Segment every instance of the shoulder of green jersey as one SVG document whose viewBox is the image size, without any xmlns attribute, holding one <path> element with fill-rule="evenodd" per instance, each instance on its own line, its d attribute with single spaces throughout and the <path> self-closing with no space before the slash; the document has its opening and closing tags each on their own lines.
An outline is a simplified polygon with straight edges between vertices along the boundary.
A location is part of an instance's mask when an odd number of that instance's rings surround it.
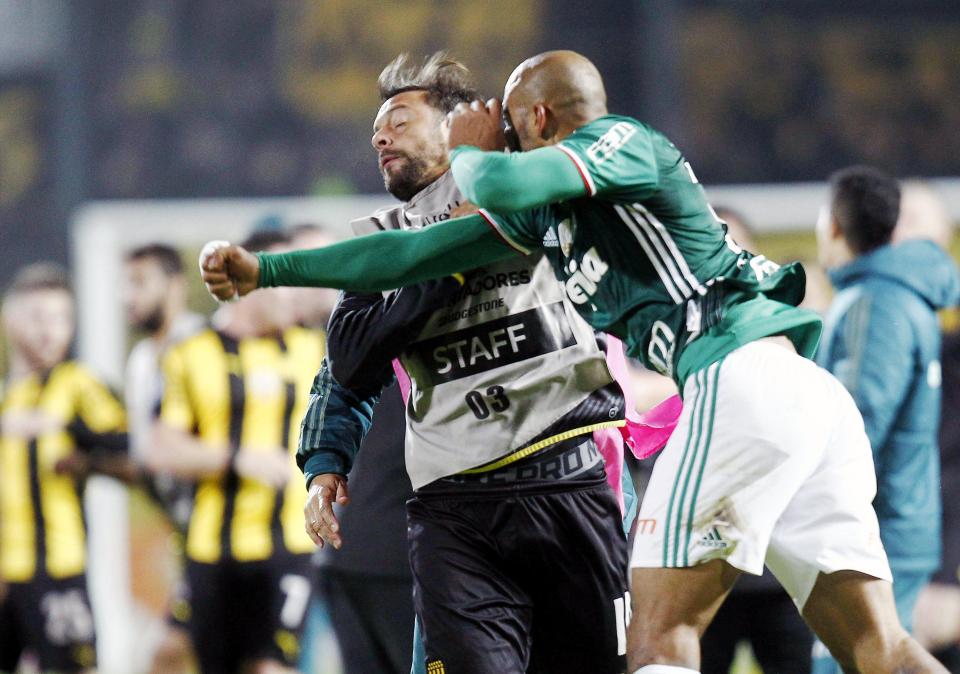
<svg viewBox="0 0 960 674">
<path fill-rule="evenodd" d="M 623 120 L 615 123 L 587 148 L 586 153 L 588 161 L 594 165 L 599 165 L 612 157 L 639 131 L 639 127 L 636 123 Z"/>
<path fill-rule="evenodd" d="M 495 216 L 485 209 L 480 208 L 478 212 L 481 216 L 493 230 L 500 239 L 510 247 L 525 255 L 529 255 L 532 251 L 518 242 L 500 223 Z"/>
</svg>

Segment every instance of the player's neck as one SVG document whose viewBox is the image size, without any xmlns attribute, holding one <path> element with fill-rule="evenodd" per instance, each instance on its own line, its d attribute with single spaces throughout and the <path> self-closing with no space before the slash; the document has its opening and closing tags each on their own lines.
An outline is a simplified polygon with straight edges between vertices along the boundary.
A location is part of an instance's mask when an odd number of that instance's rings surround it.
<svg viewBox="0 0 960 674">
<path fill-rule="evenodd" d="M 241 304 L 224 306 L 218 314 L 215 326 L 217 330 L 237 340 L 261 338 L 275 336 L 282 333 L 282 328 L 261 320 Z"/>
<path fill-rule="evenodd" d="M 161 322 L 158 328 L 150 334 L 150 338 L 156 343 L 161 345 L 165 343 L 173 329 L 178 319 L 185 311 L 185 306 L 168 306 L 164 312 Z"/>
<path fill-rule="evenodd" d="M 558 125 L 557 132 L 554 137 L 554 142 L 559 142 L 577 130 L 608 114 L 605 106 L 593 106 L 589 108 L 581 110 L 575 115 L 570 115 L 569 118 L 558 120 Z"/>
</svg>

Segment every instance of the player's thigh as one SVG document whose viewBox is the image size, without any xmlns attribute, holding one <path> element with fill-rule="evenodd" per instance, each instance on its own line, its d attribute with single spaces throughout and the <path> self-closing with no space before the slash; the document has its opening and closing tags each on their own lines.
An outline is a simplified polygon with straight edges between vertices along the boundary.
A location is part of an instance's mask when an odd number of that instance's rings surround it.
<svg viewBox="0 0 960 674">
<path fill-rule="evenodd" d="M 230 561 L 213 564 L 198 563 L 188 559 L 186 566 L 186 590 L 184 598 L 188 605 L 186 609 L 188 631 L 200 671 L 204 674 L 234 671 L 239 667 L 238 646 L 243 642 L 238 630 L 241 624 L 231 612 L 230 597 L 243 589 L 235 586 Z"/>
<path fill-rule="evenodd" d="M 912 571 L 897 569 L 893 569 L 894 585 L 893 583 L 894 598 L 900 623 L 908 632 L 913 633 L 913 618 L 915 608 L 922 590 L 929 584 L 932 574 L 925 571 Z"/>
<path fill-rule="evenodd" d="M 826 433 L 808 420 L 819 412 L 815 391 L 810 395 L 782 384 L 794 378 L 801 379 L 795 386 L 802 387 L 814 366 L 780 346 L 751 344 L 739 349 L 725 359 L 689 376 L 684 387 L 685 407 L 675 431 L 656 464 L 641 507 L 631 564 L 635 567 L 687 568 L 718 558 L 748 573 L 761 574 L 770 537 L 779 517 L 814 466 L 826 443 Z"/>
<path fill-rule="evenodd" d="M 3 596 L 0 600 L 0 672 L 6 674 L 14 671 L 20 659 L 24 645 L 23 627 L 18 613 L 16 604 L 17 598 L 16 594 L 17 590 L 16 586 L 8 586 L 3 588 Z"/>
<path fill-rule="evenodd" d="M 85 671 L 96 666 L 96 642 L 93 615 L 87 590 L 85 575 L 61 579 L 38 578 L 26 585 L 27 593 L 20 605 L 25 632 L 25 649 L 34 652 L 41 671 L 52 671 L 68 673 Z"/>
<path fill-rule="evenodd" d="M 850 671 L 854 670 L 854 646 L 865 642 L 894 643 L 906 635 L 898 621 L 891 583 L 856 571 L 839 571 L 832 573 L 819 575 L 803 609 L 804 618 L 842 667 Z"/>
<path fill-rule="evenodd" d="M 244 658 L 257 663 L 260 669 L 272 663 L 286 667 L 294 667 L 299 659 L 300 643 L 313 588 L 312 581 L 313 571 L 309 555 L 295 555 L 279 550 L 269 560 L 241 565 L 243 592 L 236 595 L 235 619 L 240 620 Z"/>
<path fill-rule="evenodd" d="M 654 644 L 666 634 L 684 631 L 699 639 L 714 617 L 741 572 L 722 560 L 712 560 L 692 567 L 675 569 L 671 568 L 632 568 L 632 614 L 629 629 L 632 645 Z"/>
<path fill-rule="evenodd" d="M 529 660 L 532 620 L 532 606 L 530 597 L 511 575 L 499 554 L 496 543 L 481 526 L 480 520 L 493 521 L 496 508 L 510 508 L 507 503 L 477 502 L 447 503 L 417 499 L 408 502 L 408 528 L 411 566 L 414 577 L 414 606 L 423 629 L 427 673 L 444 672 L 448 674 L 525 674 Z"/>
<path fill-rule="evenodd" d="M 531 671 L 561 674 L 589 671 L 598 674 L 619 674 L 625 667 L 627 625 L 630 608 L 627 549 L 619 507 L 608 485 L 604 482 L 594 487 L 561 493 L 532 496 L 521 499 L 527 517 L 525 529 L 531 533 L 531 540 L 517 547 L 516 552 L 528 566 L 528 574 L 536 580 L 531 584 L 533 603 L 533 645 Z"/>
</svg>

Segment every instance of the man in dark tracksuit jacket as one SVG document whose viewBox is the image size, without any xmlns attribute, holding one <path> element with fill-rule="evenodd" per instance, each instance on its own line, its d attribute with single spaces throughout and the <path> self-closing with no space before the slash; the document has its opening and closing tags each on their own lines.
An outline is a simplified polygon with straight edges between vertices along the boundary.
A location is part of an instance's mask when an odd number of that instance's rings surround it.
<svg viewBox="0 0 960 674">
<path fill-rule="evenodd" d="M 831 181 L 832 201 L 829 213 L 824 212 L 818 224 L 819 252 L 837 292 L 827 316 L 817 361 L 836 376 L 851 393 L 862 415 L 873 450 L 878 487 L 874 504 L 880 524 L 880 533 L 894 575 L 894 591 L 900 620 L 908 630 L 912 624 L 912 613 L 918 594 L 941 563 L 941 507 L 938 435 L 941 398 L 941 332 L 936 312 L 960 300 L 960 281 L 953 259 L 932 241 L 916 240 L 890 245 L 891 237 L 899 215 L 899 189 L 896 181 L 871 168 L 856 167 L 835 174 Z M 818 658 L 813 670 L 818 674 L 838 670 L 829 658 Z"/>
</svg>

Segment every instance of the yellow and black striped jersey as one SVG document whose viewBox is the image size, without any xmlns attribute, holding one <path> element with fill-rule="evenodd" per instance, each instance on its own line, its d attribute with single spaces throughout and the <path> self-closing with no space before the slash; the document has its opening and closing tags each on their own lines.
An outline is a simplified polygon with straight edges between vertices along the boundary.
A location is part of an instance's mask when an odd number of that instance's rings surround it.
<svg viewBox="0 0 960 674">
<path fill-rule="evenodd" d="M 86 536 L 82 505 L 82 485 L 72 475 L 56 472 L 57 463 L 77 451 L 93 449 L 102 442 L 103 447 L 125 446 L 125 410 L 110 389 L 78 362 L 65 361 L 43 376 L 32 376 L 9 383 L 0 402 L 0 413 L 11 416 L 39 412 L 57 421 L 56 427 L 31 438 L 15 429 L 0 430 L 0 577 L 9 582 L 26 582 L 39 574 L 60 579 L 84 573 L 86 564 Z"/>
<path fill-rule="evenodd" d="M 324 333 L 297 327 L 288 329 L 279 337 L 234 339 L 209 328 L 171 348 L 164 360 L 164 389 L 160 418 L 166 425 L 193 434 L 212 447 L 227 447 L 232 451 L 271 451 L 280 446 L 288 450 L 290 465 L 290 480 L 285 490 L 278 490 L 258 481 L 239 477 L 232 472 L 198 481 L 185 547 L 189 559 L 210 564 L 227 557 L 241 562 L 268 559 L 280 545 L 295 553 L 308 553 L 315 547 L 304 531 L 302 519 L 304 492 L 295 460 L 300 421 L 306 409 L 313 377 L 325 353 Z"/>
</svg>

